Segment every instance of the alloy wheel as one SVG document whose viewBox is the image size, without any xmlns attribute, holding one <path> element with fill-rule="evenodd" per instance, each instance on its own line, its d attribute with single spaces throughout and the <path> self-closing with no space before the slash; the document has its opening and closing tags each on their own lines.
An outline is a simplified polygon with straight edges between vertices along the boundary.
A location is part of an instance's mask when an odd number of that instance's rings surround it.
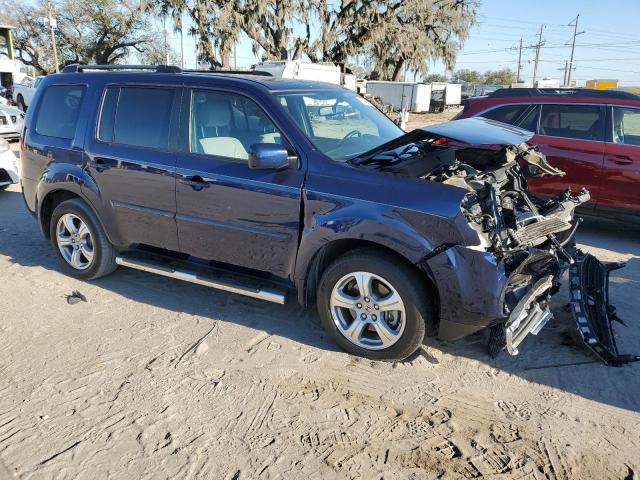
<svg viewBox="0 0 640 480">
<path fill-rule="evenodd" d="M 401 337 L 405 328 L 406 310 L 402 299 L 400 295 L 390 282 L 379 276 L 368 272 L 354 272 L 346 275 L 336 282 L 331 295 L 330 302 L 331 316 L 336 327 L 345 338 L 359 347 L 369 350 L 379 350 L 388 348 L 395 344 Z"/>
<path fill-rule="evenodd" d="M 64 260 L 73 268 L 79 270 L 86 270 L 92 264 L 94 257 L 94 246 L 91 233 L 85 222 L 79 217 L 70 213 L 66 213 L 59 218 L 56 228 L 56 242 Z"/>
</svg>

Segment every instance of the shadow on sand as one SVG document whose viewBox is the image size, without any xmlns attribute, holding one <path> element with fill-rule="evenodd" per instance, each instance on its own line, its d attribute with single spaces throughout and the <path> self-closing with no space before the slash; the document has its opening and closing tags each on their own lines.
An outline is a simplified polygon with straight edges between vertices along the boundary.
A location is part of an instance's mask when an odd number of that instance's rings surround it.
<svg viewBox="0 0 640 480">
<path fill-rule="evenodd" d="M 463 357 L 480 362 L 530 381 L 576 394 L 588 399 L 634 411 L 640 411 L 638 379 L 640 364 L 633 364 L 620 368 L 606 367 L 589 355 L 573 338 L 574 325 L 572 319 L 561 307 L 569 301 L 565 288 L 555 298 L 552 306 L 556 317 L 537 337 L 530 337 L 522 344 L 519 356 L 513 357 L 504 354 L 492 360 L 486 352 L 487 332 L 483 332 L 454 343 L 447 344 L 434 339 L 425 339 L 425 349 L 420 353 L 429 361 L 438 362 L 428 354 L 433 348 L 447 355 Z M 135 301 L 176 312 L 184 312 L 204 318 L 219 319 L 281 336 L 322 349 L 336 351 L 335 345 L 325 336 L 314 308 L 306 310 L 298 306 L 292 295 L 287 305 L 280 306 L 141 272 L 121 268 L 110 276 L 97 280 L 94 284 Z M 640 328 L 636 312 L 640 310 L 640 230 L 613 224 L 589 221 L 584 223 L 577 238 L 579 244 L 607 260 L 613 260 L 612 254 L 628 261 L 627 267 L 611 275 L 611 300 L 628 326 L 615 325 L 620 349 L 623 353 L 640 353 Z M 34 220 L 28 213 L 18 190 L 13 186 L 9 191 L 0 192 L 0 254 L 14 263 L 24 266 L 37 266 L 59 271 L 57 262 Z"/>
</svg>

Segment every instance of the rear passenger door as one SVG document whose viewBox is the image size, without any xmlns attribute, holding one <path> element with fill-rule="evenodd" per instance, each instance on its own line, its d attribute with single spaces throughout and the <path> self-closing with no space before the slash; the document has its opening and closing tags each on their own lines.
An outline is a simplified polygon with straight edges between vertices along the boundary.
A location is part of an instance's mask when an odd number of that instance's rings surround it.
<svg viewBox="0 0 640 480">
<path fill-rule="evenodd" d="M 102 202 L 102 210 L 106 215 L 109 228 L 122 245 L 143 244 L 171 250 L 178 250 L 177 227 L 175 221 L 176 204 L 175 199 L 175 172 L 177 128 L 181 89 L 177 88 L 139 85 L 114 85 L 105 87 L 101 102 L 98 124 L 86 150 L 86 168 L 98 187 Z"/>
<path fill-rule="evenodd" d="M 266 272 L 285 279 L 292 270 L 295 259 L 299 230 L 303 169 L 295 167 L 279 171 L 250 169 L 248 165 L 248 149 L 254 143 L 280 143 L 295 154 L 285 136 L 262 107 L 252 99 L 244 95 L 223 91 L 194 89 L 185 91 L 182 110 L 183 151 L 178 160 L 176 193 L 180 251 L 200 258 Z"/>
<path fill-rule="evenodd" d="M 532 191 L 543 196 L 552 196 L 570 187 L 575 193 L 585 186 L 591 193 L 592 206 L 600 201 L 604 152 L 605 116 L 605 107 L 599 105 L 557 104 L 541 104 L 537 133 L 528 143 L 536 145 L 546 156 L 551 165 L 564 171 L 566 176 L 547 176 L 531 178 L 529 182 Z"/>
<path fill-rule="evenodd" d="M 598 208 L 603 210 L 610 207 L 636 210 L 636 213 L 640 212 L 640 108 L 612 106 L 612 126 L 606 146 L 602 188 Z"/>
</svg>

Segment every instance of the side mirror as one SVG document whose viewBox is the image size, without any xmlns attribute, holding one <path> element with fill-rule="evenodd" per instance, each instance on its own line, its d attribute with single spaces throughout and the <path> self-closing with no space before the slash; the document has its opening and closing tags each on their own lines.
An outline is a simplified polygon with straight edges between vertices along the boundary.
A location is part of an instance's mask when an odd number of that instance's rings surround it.
<svg viewBox="0 0 640 480">
<path fill-rule="evenodd" d="M 250 146 L 248 154 L 248 160 L 249 168 L 254 169 L 270 169 L 279 170 L 291 167 L 295 157 L 290 157 L 288 151 L 283 145 L 271 143 L 258 143 Z"/>
</svg>

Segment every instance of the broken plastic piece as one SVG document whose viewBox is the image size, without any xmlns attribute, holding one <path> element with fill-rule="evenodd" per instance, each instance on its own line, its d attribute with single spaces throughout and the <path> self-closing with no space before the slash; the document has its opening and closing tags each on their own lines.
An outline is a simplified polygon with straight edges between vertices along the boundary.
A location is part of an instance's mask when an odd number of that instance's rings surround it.
<svg viewBox="0 0 640 480">
<path fill-rule="evenodd" d="M 640 356 L 619 353 L 612 326 L 612 321 L 616 320 L 624 324 L 617 316 L 615 308 L 609 302 L 609 272 L 625 267 L 625 263 L 602 262 L 593 256 L 576 249 L 574 257 L 576 261 L 569 269 L 570 281 L 571 311 L 576 322 L 578 331 L 586 347 L 590 349 L 595 355 L 608 365 L 619 366 L 623 364 L 640 360 Z"/>
</svg>

